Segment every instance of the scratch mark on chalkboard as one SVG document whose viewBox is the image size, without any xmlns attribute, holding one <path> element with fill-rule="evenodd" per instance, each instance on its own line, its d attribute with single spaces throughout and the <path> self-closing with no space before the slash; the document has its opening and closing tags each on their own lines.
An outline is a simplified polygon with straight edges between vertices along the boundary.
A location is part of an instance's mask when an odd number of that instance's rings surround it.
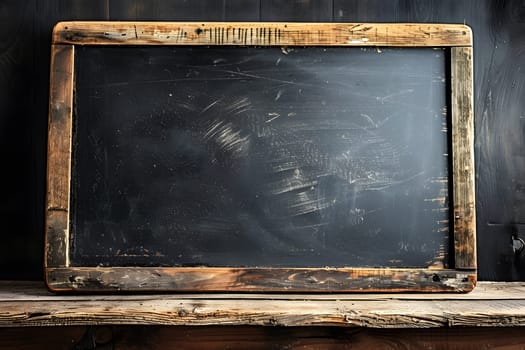
<svg viewBox="0 0 525 350">
<path fill-rule="evenodd" d="M 448 178 L 446 177 L 435 177 L 433 178 L 432 178 L 431 182 L 434 183 L 441 183 L 445 184 L 448 183 Z"/>
<path fill-rule="evenodd" d="M 220 121 L 210 127 L 204 135 L 205 139 L 213 140 L 220 150 L 220 151 L 228 154 L 234 158 L 240 158 L 246 155 L 248 151 L 249 141 L 249 136 L 243 136 L 240 131 L 234 129 L 233 125 L 230 123 L 224 123 Z"/>
<path fill-rule="evenodd" d="M 427 198 L 423 200 L 426 202 L 432 202 L 439 203 L 441 205 L 445 205 L 447 198 L 445 197 L 439 197 L 435 198 Z"/>
<path fill-rule="evenodd" d="M 139 248 L 120 250 L 123 261 L 137 263 L 136 257 L 124 259 L 134 253 L 143 257 L 166 254 L 169 260 L 147 258 L 153 264 L 249 263 L 256 261 L 275 266 L 288 260 L 300 266 L 304 261 L 345 263 L 349 259 L 360 264 L 414 264 L 413 251 L 429 250 L 423 261 L 431 261 L 437 254 L 437 247 L 430 248 L 420 244 L 429 238 L 418 235 L 429 224 L 434 242 L 446 236 L 440 231 L 448 225 L 446 208 L 437 208 L 448 195 L 447 178 L 440 164 L 427 166 L 435 160 L 425 147 L 426 129 L 441 130 L 439 106 L 425 100 L 421 80 L 429 81 L 423 70 L 402 68 L 404 79 L 384 79 L 382 67 L 392 51 L 385 50 L 382 61 L 359 68 L 344 57 L 333 65 L 328 54 L 296 48 L 292 50 L 242 48 L 251 54 L 230 54 L 232 49 L 202 48 L 176 48 L 188 54 L 174 57 L 172 49 L 150 58 L 155 74 L 143 75 L 140 70 L 148 56 L 140 54 L 132 68 L 139 73 L 129 80 L 127 67 L 109 81 L 94 82 L 96 89 L 100 83 L 116 97 L 115 104 L 127 113 L 112 115 L 117 109 L 91 98 L 105 113 L 92 122 L 102 135 L 116 124 L 122 133 L 105 142 L 118 139 L 121 144 L 101 147 L 92 143 L 85 157 L 96 157 L 97 168 L 89 171 L 90 180 L 83 188 L 96 200 L 93 215 L 103 220 L 85 224 L 84 238 L 99 236 L 102 243 L 117 240 L 120 244 L 129 238 L 129 244 Z M 370 258 L 360 253 L 361 247 L 373 252 L 377 250 L 393 250 Z M 117 207 L 123 209 L 122 222 L 109 222 Z M 355 50 L 366 59 L 377 56 L 375 51 L 363 52 Z M 240 39 L 248 32 L 234 29 L 232 35 Z M 266 30 L 258 35 L 279 36 L 278 31 Z M 437 148 L 437 162 L 447 160 L 440 156 L 446 148 Z M 397 239 L 398 226 L 406 233 L 401 239 Z M 217 42 L 224 40 L 222 31 L 215 34 Z M 397 252 L 394 245 L 399 242 L 404 254 Z M 139 139 L 136 144 L 126 145 L 134 137 Z M 319 65 L 330 74 L 319 74 Z M 118 69 L 120 59 L 116 59 L 113 68 Z M 267 260 L 265 256 L 270 248 L 273 252 Z M 140 175 L 142 183 L 136 183 L 135 177 Z M 114 198 L 104 198 L 112 190 Z M 125 161 L 120 169 L 118 161 Z"/>
<path fill-rule="evenodd" d="M 204 132 L 203 140 L 213 145 L 212 152 L 217 155 L 222 154 L 226 154 L 233 159 L 239 159 L 247 156 L 250 148 L 250 135 L 239 128 L 231 122 L 224 119 L 224 115 L 219 115 L 218 118 L 211 120 Z M 233 116 L 241 114 L 250 109 L 251 105 L 248 99 L 244 98 L 240 98 L 230 103 L 222 109 L 227 116 Z M 214 106 L 217 106 L 221 99 L 218 99 L 206 107 L 200 114 L 210 111 Z"/>
<path fill-rule="evenodd" d="M 406 89 L 398 92 L 389 94 L 381 98 L 380 99 L 381 103 L 385 103 L 384 102 L 389 100 L 393 97 L 395 97 L 403 95 L 410 93 L 412 93 L 415 91 L 412 89 Z"/>
<path fill-rule="evenodd" d="M 293 51 L 293 48 L 285 47 L 281 47 L 281 52 L 285 55 L 287 55 Z"/>
<path fill-rule="evenodd" d="M 271 118 L 267 120 L 266 119 L 266 123 L 269 123 L 276 119 L 280 117 L 280 114 L 278 113 L 272 112 L 274 113 L 268 113 L 268 116 L 271 116 Z"/>
<path fill-rule="evenodd" d="M 283 83 L 294 85 L 299 85 L 297 82 L 275 78 L 268 77 L 259 75 L 242 72 L 238 71 L 220 69 L 217 69 L 217 71 L 221 71 L 225 73 L 229 73 L 235 75 L 247 77 L 264 80 Z M 312 84 L 300 84 L 302 85 L 313 86 Z"/>
<path fill-rule="evenodd" d="M 412 108 L 426 108 L 424 107 L 413 104 L 390 100 L 398 94 L 392 94 L 392 96 L 386 96 L 382 98 L 378 96 L 374 96 L 369 94 L 364 94 L 356 91 L 354 86 L 340 81 L 329 84 L 316 84 L 304 82 L 281 79 L 272 77 L 234 70 L 219 68 L 215 66 L 211 67 L 201 66 L 186 65 L 186 67 L 217 72 L 221 72 L 236 76 L 256 79 L 281 83 L 291 85 L 306 87 L 314 87 L 320 89 L 339 91 L 339 86 L 348 89 L 346 94 L 367 99 L 373 99 L 378 100 L 396 105 L 405 106 L 409 106 Z M 206 80 L 233 80 L 236 78 L 228 77 L 212 78 Z M 290 52 L 293 49 L 289 49 Z M 403 93 L 409 93 L 407 91 Z"/>
<path fill-rule="evenodd" d="M 372 126 L 375 128 L 379 127 L 378 126 L 378 124 L 374 122 L 372 118 L 369 115 L 361 113 L 360 116 L 364 117 L 370 124 Z"/>
<path fill-rule="evenodd" d="M 275 182 L 267 184 L 268 192 L 270 194 L 276 195 L 294 191 L 302 189 L 307 189 L 313 186 L 317 185 L 317 181 L 309 179 L 304 176 L 293 175 L 292 177 L 285 178 Z M 299 172 L 299 169 L 296 169 L 295 172 Z"/>
<path fill-rule="evenodd" d="M 219 99 L 218 99 L 214 101 L 207 106 L 203 109 L 202 108 L 201 114 L 205 113 L 207 111 L 215 105 L 221 100 Z"/>
<path fill-rule="evenodd" d="M 285 197 L 281 202 L 284 202 L 279 207 L 286 209 L 281 214 L 287 216 L 294 217 L 317 212 L 327 209 L 333 205 L 333 201 L 331 201 L 325 197 L 313 197 L 316 196 L 305 191 L 297 193 L 292 196 Z M 320 224 L 299 226 L 302 228 L 308 228 L 324 226 L 328 225 L 327 221 L 318 223 Z"/>
<path fill-rule="evenodd" d="M 230 114 L 233 115 L 238 115 L 247 111 L 251 109 L 252 106 L 249 99 L 245 97 L 243 97 L 237 99 L 225 107 L 225 111 Z"/>
<path fill-rule="evenodd" d="M 227 62 L 227 60 L 223 58 L 218 58 L 213 60 L 213 65 L 216 65 Z"/>
<path fill-rule="evenodd" d="M 107 83 L 106 86 L 108 87 L 112 87 L 132 85 L 153 84 L 169 83 L 184 82 L 190 82 L 195 81 L 195 82 L 207 80 L 208 81 L 221 80 L 219 81 L 229 80 L 233 81 L 237 80 L 241 80 L 244 78 L 238 78 L 230 77 L 228 78 L 217 78 L 213 79 L 213 78 L 208 79 L 196 78 L 188 78 L 166 79 L 159 79 L 135 82 L 124 81 L 118 82 Z"/>
</svg>

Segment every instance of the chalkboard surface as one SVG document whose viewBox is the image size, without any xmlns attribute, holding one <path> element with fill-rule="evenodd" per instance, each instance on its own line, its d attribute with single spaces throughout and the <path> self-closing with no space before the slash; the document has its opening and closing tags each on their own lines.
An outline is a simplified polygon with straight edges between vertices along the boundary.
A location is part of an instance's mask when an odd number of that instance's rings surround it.
<svg viewBox="0 0 525 350">
<path fill-rule="evenodd" d="M 71 266 L 346 267 L 447 267 L 449 263 L 449 147 L 447 101 L 447 53 L 446 49 L 414 48 L 307 47 L 303 48 L 82 46 L 75 53 L 75 101 L 71 196 Z"/>
</svg>

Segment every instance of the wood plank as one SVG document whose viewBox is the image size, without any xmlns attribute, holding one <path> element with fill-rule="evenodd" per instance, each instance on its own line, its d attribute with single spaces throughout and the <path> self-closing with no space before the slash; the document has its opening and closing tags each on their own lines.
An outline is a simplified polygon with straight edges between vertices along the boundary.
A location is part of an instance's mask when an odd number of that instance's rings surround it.
<svg viewBox="0 0 525 350">
<path fill-rule="evenodd" d="M 412 292 L 469 292 L 476 284 L 476 275 L 469 273 L 459 273 L 453 270 L 411 269 L 365 268 L 216 268 L 193 267 L 173 268 L 118 267 L 104 268 L 74 267 L 70 268 L 46 268 L 47 286 L 55 292 L 84 291 L 94 292 L 106 290 L 121 291 L 154 291 L 158 290 L 186 292 L 193 291 L 207 291 L 211 292 L 230 291 L 255 292 Z"/>
<path fill-rule="evenodd" d="M 14 282 L 2 281 L 0 285 L 0 327 L 21 327 L 30 326 L 135 324 L 140 325 L 265 325 L 300 326 L 355 326 L 375 328 L 419 328 L 468 326 L 487 327 L 525 326 L 525 283 L 501 283 L 481 282 L 474 292 L 469 294 L 277 294 L 179 294 L 105 295 L 54 295 L 46 291 L 41 282 Z"/>
<path fill-rule="evenodd" d="M 0 318 L 0 327 L 24 326 L 112 324 L 163 325 L 246 325 L 269 326 L 353 326 L 377 328 L 422 328 L 468 326 L 513 326 L 525 324 L 525 313 L 523 302 L 509 301 L 488 304 L 469 301 L 456 302 L 452 301 L 441 302 L 437 301 L 389 301 L 387 305 L 384 301 L 326 301 L 321 303 L 310 301 L 224 300 L 151 300 L 142 301 L 90 302 L 52 302 L 26 303 L 22 305 L 11 305 L 3 303 Z"/>
<path fill-rule="evenodd" d="M 75 20 L 108 20 L 108 0 L 77 0 L 73 1 L 32 1 L 31 11 L 32 17 L 29 24 L 9 11 L 9 17 L 20 23 L 25 23 L 26 32 L 32 32 L 34 36 L 33 40 L 24 39 L 19 42 L 29 42 L 31 47 L 27 50 L 34 56 L 34 63 L 28 64 L 23 68 L 28 71 L 35 70 L 26 86 L 22 99 L 12 98 L 20 105 L 27 105 L 32 111 L 16 113 L 26 115 L 24 128 L 31 130 L 32 135 L 24 141 L 32 146 L 34 156 L 28 158 L 28 153 L 21 148 L 17 150 L 18 158 L 31 165 L 31 169 L 24 171 L 31 176 L 31 180 L 25 181 L 23 186 L 12 186 L 20 192 L 21 188 L 29 188 L 33 193 L 33 198 L 26 201 L 24 218 L 16 224 L 31 223 L 34 227 L 29 230 L 30 234 L 24 235 L 31 238 L 25 238 L 23 247 L 18 249 L 11 246 L 11 250 L 15 252 L 20 256 L 25 256 L 34 262 L 27 268 L 34 274 L 33 278 L 40 279 L 42 275 L 42 267 L 44 239 L 40 233 L 45 229 L 44 222 L 46 213 L 41 209 L 39 204 L 44 202 L 46 194 L 46 147 L 42 147 L 48 140 L 48 121 L 46 117 L 49 107 L 49 83 L 50 79 L 51 37 L 53 25 L 62 19 Z M 13 136 L 18 134 L 11 127 L 10 131 Z M 18 226 L 16 231 L 21 233 L 25 230 Z M 28 86 L 35 91 L 31 97 L 31 92 L 27 90 Z M 11 266 L 20 264 L 10 261 Z M 21 273 L 17 267 L 16 274 Z M 19 141 L 22 135 L 17 135 Z M 28 129 L 27 125 L 32 125 Z"/>
<path fill-rule="evenodd" d="M 138 22 L 133 23 L 119 22 L 61 22 L 54 27 L 53 42 L 57 44 L 100 45 L 160 45 L 268 45 L 279 46 L 302 45 L 351 46 L 470 46 L 472 42 L 472 33 L 468 26 L 454 24 L 363 24 L 357 23 L 351 24 L 297 23 L 247 23 L 239 24 L 219 22 L 187 23 L 172 23 Z"/>
<path fill-rule="evenodd" d="M 212 349 L 310 349 L 355 349 L 353 350 L 420 349 L 436 350 L 443 349 L 469 349 L 476 350 L 481 348 L 522 349 L 525 344 L 525 335 L 521 328 L 477 329 L 473 328 L 429 330 L 421 329 L 400 329 L 396 330 L 353 328 L 313 327 L 274 327 L 270 328 L 252 327 L 182 327 L 178 328 L 170 327 L 115 327 L 112 339 L 117 339 L 115 349 L 142 349 L 147 345 L 153 348 Z"/>
<path fill-rule="evenodd" d="M 510 283 L 498 282 L 480 282 L 473 292 L 466 294 L 434 293 L 421 293 L 417 294 L 399 293 L 383 293 L 379 294 L 371 293 L 364 294 L 350 293 L 315 294 L 298 294 L 288 293 L 284 294 L 238 293 L 203 293 L 191 294 L 187 293 L 165 294 L 137 294 L 133 295 L 99 294 L 85 294 L 69 295 L 51 293 L 45 289 L 43 282 L 25 282 L 1 281 L 0 286 L 0 301 L 29 301 L 64 300 L 68 301 L 77 300 L 139 300 L 160 298 L 165 299 L 251 299 L 274 300 L 376 300 L 481 300 L 519 300 L 524 299 L 525 291 L 525 284 L 514 282 Z"/>
<path fill-rule="evenodd" d="M 90 349 L 95 347 L 99 349 L 245 349 L 367 349 L 469 349 L 476 350 L 481 348 L 522 349 L 525 344 L 525 335 L 522 328 L 496 328 L 426 329 L 399 329 L 395 330 L 354 328 L 316 327 L 253 327 L 239 326 L 235 327 L 221 326 L 204 327 L 134 326 L 76 326 L 72 327 L 52 327 L 6 328 L 0 330 L 0 348 L 41 349 L 44 344 L 51 349 Z"/>
<path fill-rule="evenodd" d="M 476 222 L 474 158 L 474 132 L 472 48 L 451 48 L 451 74 L 452 96 L 451 106 L 452 110 L 452 155 L 453 187 L 454 227 L 455 267 L 459 269 L 475 269 L 477 265 L 476 250 Z"/>
<path fill-rule="evenodd" d="M 45 326 L 54 325 L 125 324 L 148 325 L 243 325 L 318 326 L 354 326 L 376 328 L 422 328 L 467 326 L 500 327 L 525 325 L 525 300 L 458 300 L 444 299 L 422 300 L 402 300 L 394 299 L 382 300 L 350 299 L 344 300 L 335 296 L 330 300 L 313 300 L 310 294 L 293 300 L 273 299 L 267 295 L 266 299 L 238 298 L 234 299 L 224 294 L 222 299 L 205 298 L 206 294 L 192 297 L 158 295 L 146 297 L 131 296 L 113 300 L 98 296 L 84 297 L 86 300 L 72 299 L 62 296 L 57 297 L 53 300 L 37 300 L 33 302 L 12 300 L 0 302 L 0 327 Z"/>
<path fill-rule="evenodd" d="M 48 148 L 47 201 L 45 266 L 68 266 L 68 244 L 69 216 L 68 218 L 70 183 L 71 161 L 72 108 L 73 104 L 73 81 L 74 47 L 70 45 L 53 45 L 51 61 L 53 69 L 51 73 L 50 94 Z"/>
<path fill-rule="evenodd" d="M 91 301 L 95 302 L 101 300 L 113 301 L 124 300 L 153 300 L 158 299 L 167 300 L 190 299 L 248 299 L 271 300 L 306 300 L 323 301 L 340 300 L 344 301 L 367 300 L 385 301 L 392 300 L 459 300 L 486 301 L 509 300 L 525 300 L 525 282 L 479 282 L 476 288 L 471 293 L 420 293 L 416 294 L 398 293 L 383 293 L 379 294 L 369 293 L 362 293 L 300 294 L 288 293 L 284 294 L 238 293 L 210 293 L 142 294 L 127 295 L 105 294 L 78 294 L 74 295 L 56 294 L 47 291 L 43 282 L 29 281 L 0 281 L 0 301 L 26 301 L 30 302 L 49 301 Z"/>
</svg>

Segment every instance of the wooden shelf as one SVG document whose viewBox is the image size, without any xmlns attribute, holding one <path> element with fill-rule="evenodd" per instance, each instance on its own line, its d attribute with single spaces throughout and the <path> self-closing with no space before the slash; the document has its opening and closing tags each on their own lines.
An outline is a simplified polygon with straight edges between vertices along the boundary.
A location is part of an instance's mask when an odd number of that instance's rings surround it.
<svg viewBox="0 0 525 350">
<path fill-rule="evenodd" d="M 333 326 L 381 328 L 424 328 L 470 326 L 525 326 L 525 283 L 508 283 L 480 282 L 473 292 L 466 294 L 288 294 L 177 294 L 133 295 L 55 295 L 47 291 L 42 282 L 18 282 L 0 281 L 0 327 L 87 325 L 174 325 L 178 326 L 211 325 L 260 326 L 264 325 L 299 326 Z"/>
</svg>

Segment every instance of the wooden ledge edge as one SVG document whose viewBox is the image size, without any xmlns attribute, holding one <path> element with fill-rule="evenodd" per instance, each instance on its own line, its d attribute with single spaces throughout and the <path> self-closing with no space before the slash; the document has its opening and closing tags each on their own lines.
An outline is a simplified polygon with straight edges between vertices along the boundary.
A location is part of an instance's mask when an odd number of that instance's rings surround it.
<svg viewBox="0 0 525 350">
<path fill-rule="evenodd" d="M 152 22 L 92 21 L 70 21 L 66 22 L 58 22 L 53 29 L 53 44 L 103 45 L 214 45 L 299 46 L 389 46 L 398 47 L 472 46 L 472 31 L 469 26 L 462 24 L 408 23 L 326 23 L 312 22 L 308 23 L 290 22 Z"/>
<path fill-rule="evenodd" d="M 475 287 L 477 279 L 475 270 L 447 270 L 383 268 L 254 268 L 166 267 L 47 267 L 45 271 L 47 288 L 54 293 L 111 293 L 200 292 L 219 293 L 223 292 L 276 293 L 398 293 L 403 292 L 415 293 L 470 292 Z"/>
</svg>

